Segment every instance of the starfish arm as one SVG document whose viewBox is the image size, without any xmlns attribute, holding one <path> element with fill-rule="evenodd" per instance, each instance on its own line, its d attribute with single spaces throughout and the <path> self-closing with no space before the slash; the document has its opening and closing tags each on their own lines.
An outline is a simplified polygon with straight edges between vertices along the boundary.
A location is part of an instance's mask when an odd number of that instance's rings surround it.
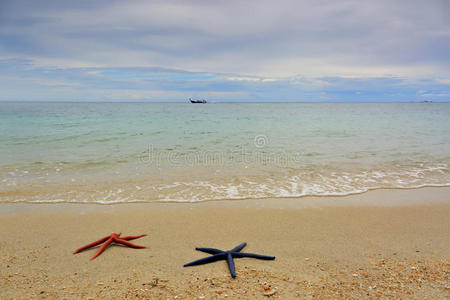
<svg viewBox="0 0 450 300">
<path fill-rule="evenodd" d="M 136 248 L 141 249 L 146 248 L 148 247 L 144 246 L 137 245 L 122 239 L 123 238 L 117 238 L 113 240 L 115 241 L 114 242 L 125 245 L 132 248 Z"/>
<path fill-rule="evenodd" d="M 76 254 L 81 252 L 87 249 L 98 245 L 104 242 L 110 238 L 110 236 L 107 236 L 103 238 L 91 243 L 84 246 L 76 250 L 73 254 Z"/>
<path fill-rule="evenodd" d="M 275 256 L 269 256 L 261 255 L 257 254 L 249 253 L 234 252 L 233 254 L 232 252 L 233 257 L 238 258 L 247 257 L 259 259 L 268 260 L 274 260 L 275 258 Z"/>
<path fill-rule="evenodd" d="M 204 264 L 217 261 L 225 258 L 226 254 L 224 253 L 218 253 L 218 254 L 200 259 L 186 264 L 183 266 L 186 267 L 191 266 Z"/>
<path fill-rule="evenodd" d="M 232 254 L 229 251 L 227 254 L 227 261 L 229 269 L 230 272 L 232 277 L 234 278 L 236 277 L 234 261 L 233 260 Z"/>
<path fill-rule="evenodd" d="M 99 249 L 97 252 L 90 260 L 92 260 L 99 256 L 113 241 L 113 239 L 111 236 Z"/>
<path fill-rule="evenodd" d="M 247 244 L 246 242 L 243 243 L 230 250 L 229 252 L 238 252 L 242 250 Z"/>
<path fill-rule="evenodd" d="M 213 254 L 223 253 L 224 251 L 218 249 L 212 248 L 194 248 L 198 251 L 201 251 L 206 253 Z"/>
<path fill-rule="evenodd" d="M 121 239 L 126 240 L 132 240 L 147 236 L 147 234 L 141 234 L 143 235 L 133 236 L 129 236 L 121 237 Z"/>
</svg>

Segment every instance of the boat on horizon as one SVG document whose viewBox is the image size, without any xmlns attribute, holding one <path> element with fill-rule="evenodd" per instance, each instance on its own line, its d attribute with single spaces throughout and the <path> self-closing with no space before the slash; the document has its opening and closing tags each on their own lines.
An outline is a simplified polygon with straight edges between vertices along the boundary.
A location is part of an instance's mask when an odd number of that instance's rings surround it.
<svg viewBox="0 0 450 300">
<path fill-rule="evenodd" d="M 204 100 L 194 100 L 191 98 L 189 98 L 191 104 L 192 103 L 200 103 L 204 104 L 208 102 L 207 101 L 203 99 Z"/>
</svg>

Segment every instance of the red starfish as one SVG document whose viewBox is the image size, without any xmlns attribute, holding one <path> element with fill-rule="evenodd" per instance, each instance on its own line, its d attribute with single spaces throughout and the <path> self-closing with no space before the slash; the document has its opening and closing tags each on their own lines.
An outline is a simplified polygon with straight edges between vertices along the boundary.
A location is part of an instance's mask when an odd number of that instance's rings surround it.
<svg viewBox="0 0 450 300">
<path fill-rule="evenodd" d="M 98 245 L 104 243 L 99 249 L 95 255 L 89 260 L 91 260 L 95 259 L 98 256 L 113 242 L 117 243 L 133 248 L 147 248 L 147 247 L 134 244 L 127 241 L 130 240 L 137 239 L 148 235 L 145 234 L 137 236 L 128 236 L 120 238 L 121 233 L 117 234 L 116 233 L 112 233 L 112 234 L 101 239 L 84 246 L 76 250 L 73 254 L 76 254 L 81 252 L 87 249 Z"/>
</svg>

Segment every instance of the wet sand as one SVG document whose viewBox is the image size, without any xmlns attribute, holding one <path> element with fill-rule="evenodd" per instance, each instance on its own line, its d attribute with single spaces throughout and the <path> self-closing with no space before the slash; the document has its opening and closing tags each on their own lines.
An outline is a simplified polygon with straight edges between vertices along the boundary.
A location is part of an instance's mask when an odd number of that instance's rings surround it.
<svg viewBox="0 0 450 300">
<path fill-rule="evenodd" d="M 212 202 L 190 204 L 66 205 L 0 204 L 0 252 L 2 263 L 0 270 L 0 298 L 73 298 L 80 299 L 115 298 L 188 299 L 305 298 L 419 298 L 445 299 L 450 297 L 450 188 L 425 188 L 414 190 L 373 191 L 359 196 Z M 194 250 L 195 247 L 211 247 L 228 250 L 242 242 L 249 243 L 243 251 L 276 256 L 275 261 L 263 261 L 246 258 L 235 260 L 237 277 L 232 280 L 224 260 L 206 265 L 183 268 L 183 264 L 207 255 Z M 125 235 L 149 234 L 133 242 L 148 249 L 132 249 L 113 245 L 95 260 L 89 260 L 96 250 L 92 249 L 76 255 L 71 253 L 79 247 L 113 232 L 121 232 Z"/>
</svg>

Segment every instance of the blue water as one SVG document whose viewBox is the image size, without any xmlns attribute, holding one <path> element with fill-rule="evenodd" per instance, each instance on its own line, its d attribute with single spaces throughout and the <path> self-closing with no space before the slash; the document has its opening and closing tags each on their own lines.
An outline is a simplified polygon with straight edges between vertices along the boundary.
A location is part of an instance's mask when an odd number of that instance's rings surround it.
<svg viewBox="0 0 450 300">
<path fill-rule="evenodd" d="M 0 202 L 94 202 L 101 203 L 167 201 L 195 201 L 276 197 L 297 197 L 311 195 L 345 195 L 381 188 L 412 188 L 424 186 L 450 186 L 450 103 L 296 103 L 218 104 L 150 103 L 44 103 L 0 102 Z"/>
</svg>

